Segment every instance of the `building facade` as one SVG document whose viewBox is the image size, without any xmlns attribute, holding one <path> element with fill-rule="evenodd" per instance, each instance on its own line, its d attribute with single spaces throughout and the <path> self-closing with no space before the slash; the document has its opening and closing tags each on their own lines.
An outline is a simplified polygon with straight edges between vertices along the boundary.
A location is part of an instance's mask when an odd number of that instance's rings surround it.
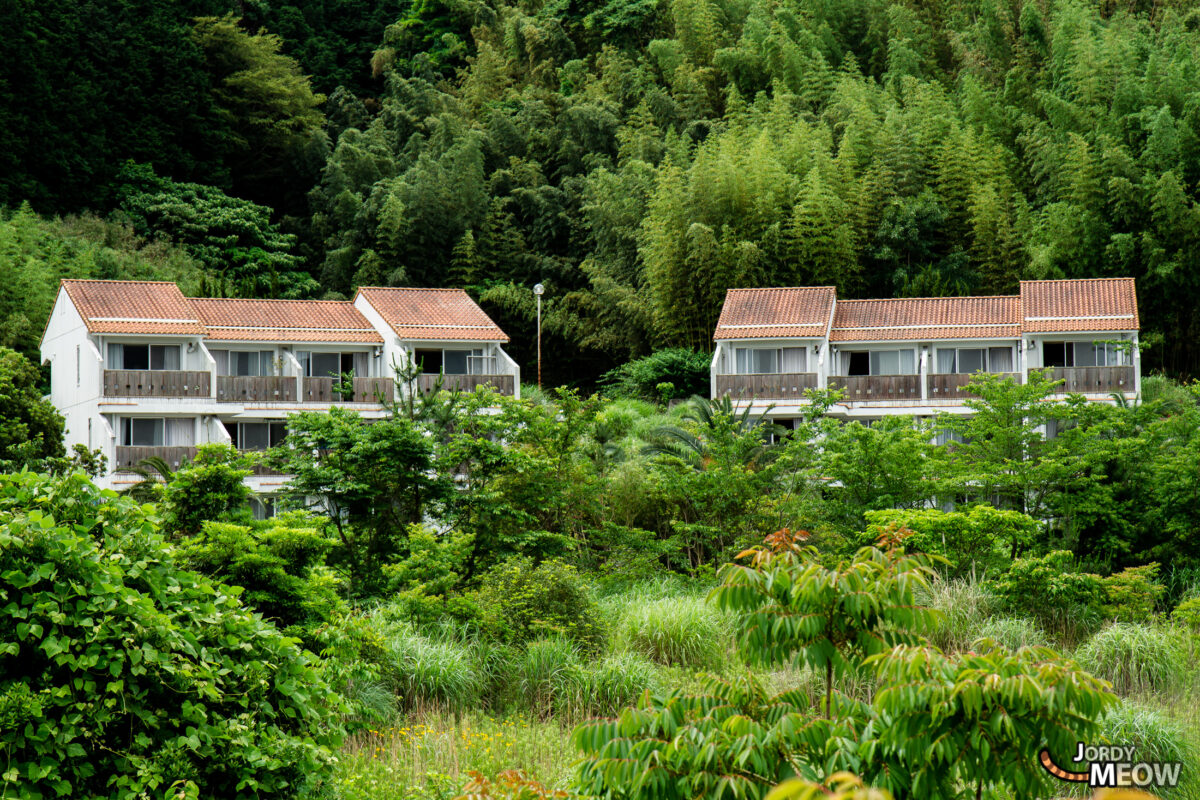
<svg viewBox="0 0 1200 800">
<path fill-rule="evenodd" d="M 51 401 L 66 418 L 66 445 L 83 444 L 108 458 L 109 473 L 97 482 L 119 490 L 140 480 L 131 470 L 147 457 L 158 456 L 174 468 L 192 457 L 200 443 L 227 443 L 243 451 L 261 451 L 281 442 L 289 414 L 340 405 L 354 408 L 366 417 L 381 417 L 398 391 L 432 391 L 440 379 L 444 388 L 470 391 L 487 384 L 504 394 L 520 395 L 520 368 L 501 348 L 509 339 L 461 289 L 362 288 L 353 301 L 316 301 L 188 298 L 171 282 L 64 280 L 41 342 L 41 358 L 51 366 Z M 280 490 L 288 477 L 259 469 L 247 482 L 257 495 L 269 496 Z M 411 361 L 423 369 L 413 384 L 396 384 L 396 371 Z"/>
<path fill-rule="evenodd" d="M 829 411 L 833 416 L 867 421 L 894 414 L 925 416 L 941 412 L 966 413 L 967 386 L 976 372 L 990 372 L 1025 383 L 1031 371 L 1049 369 L 1052 378 L 1064 381 L 1059 393 L 1078 393 L 1098 402 L 1114 402 L 1114 393 L 1133 403 L 1140 393 L 1139 325 L 1134 280 L 1120 279 L 1023 281 L 1017 296 L 839 300 L 833 287 L 729 289 L 714 336 L 716 346 L 711 368 L 711 397 L 730 396 L 741 408 L 747 404 L 781 422 L 798 418 L 807 402 L 804 391 L 817 388 L 841 389 L 843 399 Z"/>
</svg>

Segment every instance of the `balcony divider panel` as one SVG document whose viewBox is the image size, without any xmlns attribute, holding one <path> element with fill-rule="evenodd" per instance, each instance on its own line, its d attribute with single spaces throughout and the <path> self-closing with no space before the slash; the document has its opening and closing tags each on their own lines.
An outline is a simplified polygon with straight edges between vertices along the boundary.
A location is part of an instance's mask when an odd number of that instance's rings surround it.
<svg viewBox="0 0 1200 800">
<path fill-rule="evenodd" d="M 108 397 L 206 397 L 210 396 L 211 380 L 210 372 L 204 371 L 166 370 L 113 370 L 106 369 L 103 373 L 103 394 Z"/>
<path fill-rule="evenodd" d="M 921 399 L 920 375 L 873 375 L 871 376 L 830 376 L 828 380 L 829 389 L 844 389 L 843 400 L 850 402 L 869 401 L 882 401 L 906 399 Z"/>
<path fill-rule="evenodd" d="M 735 398 L 789 399 L 803 399 L 805 390 L 817 388 L 817 375 L 813 373 L 765 373 L 757 374 L 716 375 L 717 396 L 729 395 Z"/>
</svg>

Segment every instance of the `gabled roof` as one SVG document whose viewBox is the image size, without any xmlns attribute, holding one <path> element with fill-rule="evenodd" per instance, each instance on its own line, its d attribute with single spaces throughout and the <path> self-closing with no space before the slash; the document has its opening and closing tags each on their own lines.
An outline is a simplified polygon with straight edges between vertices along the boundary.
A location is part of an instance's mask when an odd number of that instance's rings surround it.
<svg viewBox="0 0 1200 800">
<path fill-rule="evenodd" d="M 210 340 L 277 342 L 317 342 L 382 343 L 382 338 L 360 311 L 347 301 L 194 298 L 190 301 L 196 309 Z"/>
<path fill-rule="evenodd" d="M 507 337 L 463 289 L 361 287 L 358 292 L 382 317 L 401 339 L 440 340 L 509 341 Z"/>
<path fill-rule="evenodd" d="M 1017 295 L 980 297 L 909 298 L 875 300 L 837 300 L 829 339 L 833 341 L 925 340 L 1006 338 L 1015 339 L 1020 336 L 1020 303 Z"/>
<path fill-rule="evenodd" d="M 728 289 L 713 340 L 759 338 L 826 337 L 837 290 L 833 286 L 820 287 L 808 287 Z"/>
<path fill-rule="evenodd" d="M 61 286 L 75 306 L 90 332 L 171 335 L 203 335 L 205 331 L 193 306 L 174 283 L 145 281 L 63 280 Z"/>
<path fill-rule="evenodd" d="M 1030 333 L 1084 331 L 1135 331 L 1139 329 L 1139 322 L 1134 278 L 1110 278 L 1105 279 L 1054 280 L 1022 281 L 1020 285 L 1023 330 Z"/>
</svg>

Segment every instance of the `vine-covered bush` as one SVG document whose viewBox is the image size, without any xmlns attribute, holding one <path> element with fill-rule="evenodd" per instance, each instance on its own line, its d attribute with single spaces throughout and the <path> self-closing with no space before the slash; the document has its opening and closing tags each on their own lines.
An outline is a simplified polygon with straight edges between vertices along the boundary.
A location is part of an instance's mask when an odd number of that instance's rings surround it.
<svg viewBox="0 0 1200 800">
<path fill-rule="evenodd" d="M 598 649 L 604 637 L 598 609 L 584 580 L 574 567 L 556 560 L 546 561 L 535 567 L 529 558 L 512 558 L 492 569 L 485 576 L 477 598 L 484 628 L 497 639 L 509 643 L 518 643 L 541 637 L 563 636 L 576 642 L 586 649 Z"/>
<path fill-rule="evenodd" d="M 1040 620 L 1045 620 L 1052 616 L 1065 614 L 1083 618 L 1097 616 L 1105 598 L 1104 583 L 1097 575 L 1079 572 L 1073 554 L 1068 551 L 1053 551 L 1044 556 L 1015 559 L 1007 573 L 996 582 L 996 593 L 1008 609 L 1028 614 Z"/>
<path fill-rule="evenodd" d="M 0 476 L 0 743 L 0 793 L 31 798 L 64 796 L 99 798 L 161 797 L 172 786 L 202 797 L 243 798 L 293 797 L 321 786 L 341 734 L 333 716 L 342 704 L 303 651 L 213 581 L 179 567 L 151 517 L 130 500 L 99 490 L 79 475 L 59 479 L 25 473 Z"/>
</svg>

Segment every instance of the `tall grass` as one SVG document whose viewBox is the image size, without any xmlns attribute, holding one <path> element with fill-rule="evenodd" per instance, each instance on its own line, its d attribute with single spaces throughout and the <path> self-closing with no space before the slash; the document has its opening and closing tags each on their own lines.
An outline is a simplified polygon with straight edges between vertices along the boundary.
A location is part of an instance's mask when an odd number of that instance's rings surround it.
<svg viewBox="0 0 1200 800">
<path fill-rule="evenodd" d="M 980 582 L 962 579 L 936 581 L 918 600 L 939 613 L 936 627 L 929 635 L 931 642 L 947 652 L 965 650 L 982 635 L 980 631 L 992 616 L 996 606 L 996 601 Z"/>
<path fill-rule="evenodd" d="M 1111 682 L 1115 691 L 1123 695 L 1145 695 L 1153 693 L 1170 693 L 1180 688 L 1185 673 L 1187 645 L 1179 630 L 1165 626 L 1114 623 L 1099 631 L 1078 649 L 1076 656 L 1081 665 L 1094 674 Z"/>
<path fill-rule="evenodd" d="M 530 641 L 517 661 L 517 675 L 520 697 L 524 705 L 541 718 L 549 718 L 553 713 L 560 698 L 568 694 L 575 676 L 581 665 L 578 651 L 573 643 L 563 637 Z"/>
<path fill-rule="evenodd" d="M 728 622 L 723 614 L 700 596 L 677 596 L 646 603 L 629 603 L 615 625 L 614 638 L 617 645 L 662 665 L 717 671 L 724 666 L 730 641 Z"/>
<path fill-rule="evenodd" d="M 470 713 L 458 720 L 438 713 L 415 716 L 401 724 L 367 730 L 352 736 L 339 756 L 330 794 L 335 800 L 417 800 L 421 798 L 450 798 L 460 795 L 471 770 L 493 777 L 502 770 L 519 769 L 553 789 L 569 789 L 576 752 L 568 743 L 569 731 L 554 722 L 538 722 L 520 718 L 497 719 Z"/>
<path fill-rule="evenodd" d="M 435 640 L 407 628 L 396 626 L 389 631 L 386 648 L 388 659 L 385 672 L 391 679 L 404 708 L 410 710 L 443 709 L 456 712 L 480 708 L 483 699 L 484 677 L 477 665 L 468 646 L 451 640 Z"/>
<path fill-rule="evenodd" d="M 1188 765 L 1193 764 L 1193 748 L 1181 726 L 1162 711 L 1146 705 L 1133 702 L 1124 701 L 1109 711 L 1102 722 L 1102 739 L 1113 744 L 1130 745 L 1136 748 L 1135 757 L 1140 761 L 1181 761 Z"/>
<path fill-rule="evenodd" d="M 619 710 L 633 704 L 645 690 L 658 687 L 661 682 L 655 665 L 635 654 L 627 652 L 604 656 L 598 660 L 585 663 L 572 643 L 563 639 L 545 639 L 531 642 L 518 659 L 516 668 L 520 707 L 541 719 L 555 717 L 565 721 L 576 720 L 590 716 L 615 716 Z"/>
<path fill-rule="evenodd" d="M 992 617 L 982 621 L 976 630 L 976 639 L 991 639 L 1013 650 L 1028 646 L 1050 646 L 1051 642 L 1046 634 L 1033 619 L 1019 617 Z"/>
</svg>

